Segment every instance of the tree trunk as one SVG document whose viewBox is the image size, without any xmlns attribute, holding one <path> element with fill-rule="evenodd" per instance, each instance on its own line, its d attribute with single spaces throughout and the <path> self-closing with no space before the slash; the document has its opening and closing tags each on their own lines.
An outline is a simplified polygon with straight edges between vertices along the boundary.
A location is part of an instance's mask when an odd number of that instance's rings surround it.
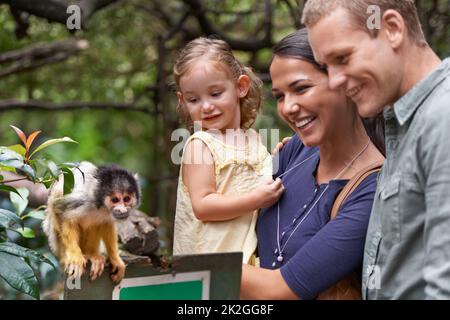
<svg viewBox="0 0 450 320">
<path fill-rule="evenodd" d="M 159 247 L 159 237 L 156 229 L 160 223 L 159 218 L 151 217 L 148 216 L 144 213 L 138 210 L 134 210 L 126 220 L 116 223 L 119 238 L 125 249 L 132 254 L 143 256 L 148 256 L 154 254 Z"/>
</svg>

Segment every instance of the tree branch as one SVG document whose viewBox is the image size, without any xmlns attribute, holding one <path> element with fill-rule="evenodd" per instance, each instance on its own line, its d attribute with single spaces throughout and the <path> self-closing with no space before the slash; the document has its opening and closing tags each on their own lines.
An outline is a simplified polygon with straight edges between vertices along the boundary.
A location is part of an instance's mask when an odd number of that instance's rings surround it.
<svg viewBox="0 0 450 320">
<path fill-rule="evenodd" d="M 172 17 L 169 13 L 165 12 L 163 8 L 160 7 L 156 1 L 152 1 L 147 4 L 135 4 L 134 6 L 135 8 L 143 11 L 151 16 L 161 20 L 166 26 L 167 28 L 171 28 L 175 23 L 174 19 Z"/>
<path fill-rule="evenodd" d="M 264 0 L 264 21 L 263 26 L 264 34 L 262 38 L 258 39 L 246 39 L 248 40 L 235 39 L 228 36 L 219 31 L 206 17 L 206 11 L 199 0 L 182 0 L 190 9 L 197 19 L 201 29 L 204 33 L 209 35 L 213 34 L 217 35 L 222 39 L 230 44 L 231 47 L 237 50 L 248 51 L 255 51 L 264 48 L 272 47 L 272 9 L 270 0 Z"/>
<path fill-rule="evenodd" d="M 152 115 L 152 112 L 146 108 L 138 107 L 131 103 L 119 103 L 97 102 L 83 102 L 77 101 L 60 103 L 56 103 L 47 101 L 35 100 L 22 101 L 20 100 L 12 99 L 10 100 L 0 100 L 0 112 L 4 112 L 4 111 L 21 109 L 26 110 L 58 111 L 71 111 L 79 109 L 95 109 L 99 110 L 106 109 L 110 109 L 126 111 L 140 112 Z"/>
<path fill-rule="evenodd" d="M 177 33 L 181 30 L 184 24 L 190 15 L 190 13 L 188 12 L 186 12 L 175 25 L 170 28 L 167 33 L 163 36 L 163 40 L 165 41 L 169 40 Z"/>
<path fill-rule="evenodd" d="M 10 11 L 13 18 L 16 23 L 15 34 L 17 39 L 21 39 L 27 36 L 27 32 L 29 27 L 29 14 L 25 12 L 20 11 L 10 7 Z"/>
<path fill-rule="evenodd" d="M 205 10 L 208 11 L 206 12 L 216 15 L 234 15 L 241 16 L 250 15 L 258 13 L 261 13 L 261 11 L 257 10 L 251 10 L 237 11 L 219 10 L 211 8 L 209 8 Z"/>
<path fill-rule="evenodd" d="M 51 56 L 53 54 L 60 52 L 70 52 L 84 50 L 88 48 L 89 44 L 87 40 L 78 40 L 73 39 L 69 40 L 50 43 L 43 43 L 34 45 L 24 49 L 16 50 L 0 54 L 0 63 L 6 63 L 15 61 L 28 59 L 28 60 Z"/>
<path fill-rule="evenodd" d="M 299 5 L 291 3 L 290 0 L 281 0 L 287 7 L 293 20 L 296 30 L 301 28 L 301 20 L 300 9 Z"/>
<path fill-rule="evenodd" d="M 67 11 L 68 6 L 74 4 L 79 6 L 82 14 L 81 21 L 81 27 L 85 29 L 88 18 L 96 11 L 106 6 L 118 1 L 119 0 L 80 0 L 76 1 L 64 0 L 41 0 L 37 1 L 23 0 L 1 0 L 1 2 L 8 4 L 10 7 L 20 11 L 24 11 L 39 17 L 44 18 L 50 21 L 65 24 L 69 16 L 66 11 Z"/>
<path fill-rule="evenodd" d="M 0 170 L 0 174 L 6 179 L 0 183 L 11 186 L 15 188 L 25 188 L 29 190 L 29 199 L 31 207 L 37 207 L 46 203 L 47 199 L 48 192 L 44 185 L 39 183 L 35 183 L 31 181 L 27 178 L 14 173 L 8 171 L 4 171 Z"/>
<path fill-rule="evenodd" d="M 8 76 L 15 73 L 35 69 L 44 65 L 59 62 L 65 60 L 83 50 L 85 50 L 89 47 L 89 43 L 85 40 L 77 40 L 74 39 L 70 40 L 58 42 L 38 44 L 24 49 L 16 50 L 0 54 L 0 64 L 11 63 L 13 64 L 5 68 L 0 69 L 0 78 Z"/>
<path fill-rule="evenodd" d="M 18 179 L 4 180 L 0 182 L 3 184 L 7 184 L 21 181 L 28 180 L 28 178 L 16 178 Z"/>
</svg>

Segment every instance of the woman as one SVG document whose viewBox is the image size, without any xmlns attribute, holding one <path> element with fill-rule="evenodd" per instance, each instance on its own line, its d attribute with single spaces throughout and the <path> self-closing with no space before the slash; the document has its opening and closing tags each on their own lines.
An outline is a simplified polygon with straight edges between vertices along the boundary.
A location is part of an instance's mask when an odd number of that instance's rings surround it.
<svg viewBox="0 0 450 320">
<path fill-rule="evenodd" d="M 273 58 L 270 69 L 274 96 L 276 100 L 279 114 L 296 133 L 279 153 L 279 168 L 275 176 L 282 179 L 286 190 L 279 203 L 269 208 L 261 210 L 257 224 L 258 248 L 261 268 L 243 266 L 241 297 L 245 299 L 313 299 L 354 271 L 361 272 L 365 236 L 376 187 L 377 173 L 371 174 L 361 182 L 342 204 L 335 219 L 330 220 L 330 213 L 337 196 L 350 179 L 367 166 L 384 161 L 384 156 L 377 146 L 382 146 L 382 137 L 371 140 L 362 120 L 358 115 L 356 108 L 346 95 L 344 89 L 336 91 L 329 90 L 327 72 L 316 63 L 309 43 L 306 29 L 302 29 L 281 40 L 273 49 Z"/>
</svg>

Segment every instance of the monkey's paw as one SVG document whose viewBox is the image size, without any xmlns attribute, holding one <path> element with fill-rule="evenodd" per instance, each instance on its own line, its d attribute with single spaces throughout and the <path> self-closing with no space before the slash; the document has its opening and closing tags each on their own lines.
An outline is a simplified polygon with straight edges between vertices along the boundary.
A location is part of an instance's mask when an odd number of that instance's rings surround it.
<svg viewBox="0 0 450 320">
<path fill-rule="evenodd" d="M 116 259 L 110 259 L 111 265 L 111 278 L 113 282 L 117 283 L 121 281 L 124 276 L 125 272 L 126 265 L 125 264 L 120 258 Z"/>
<path fill-rule="evenodd" d="M 83 256 L 73 256 L 68 258 L 66 258 L 64 263 L 65 267 L 65 271 L 69 277 L 70 278 L 80 278 L 84 273 L 87 261 Z"/>
<path fill-rule="evenodd" d="M 85 256 L 87 260 L 91 263 L 90 270 L 90 281 L 93 281 L 100 277 L 103 272 L 106 260 L 104 256 L 100 254 L 96 255 L 87 255 Z"/>
</svg>

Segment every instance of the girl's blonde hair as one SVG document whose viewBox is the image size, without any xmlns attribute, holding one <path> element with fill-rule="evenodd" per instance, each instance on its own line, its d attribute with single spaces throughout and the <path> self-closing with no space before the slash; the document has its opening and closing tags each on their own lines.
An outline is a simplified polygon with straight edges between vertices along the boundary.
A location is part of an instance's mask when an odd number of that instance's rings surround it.
<svg viewBox="0 0 450 320">
<path fill-rule="evenodd" d="M 262 82 L 249 67 L 246 67 L 236 59 L 230 46 L 223 40 L 200 37 L 189 42 L 180 52 L 175 63 L 173 70 L 174 78 L 179 91 L 181 77 L 189 71 L 192 63 L 205 58 L 217 63 L 221 66 L 236 80 L 242 75 L 247 75 L 250 79 L 250 87 L 246 96 L 240 99 L 241 125 L 241 129 L 248 129 L 253 125 L 260 110 L 262 102 L 261 93 Z M 192 121 L 180 101 L 177 107 L 177 111 L 189 127 L 192 128 Z"/>
</svg>

